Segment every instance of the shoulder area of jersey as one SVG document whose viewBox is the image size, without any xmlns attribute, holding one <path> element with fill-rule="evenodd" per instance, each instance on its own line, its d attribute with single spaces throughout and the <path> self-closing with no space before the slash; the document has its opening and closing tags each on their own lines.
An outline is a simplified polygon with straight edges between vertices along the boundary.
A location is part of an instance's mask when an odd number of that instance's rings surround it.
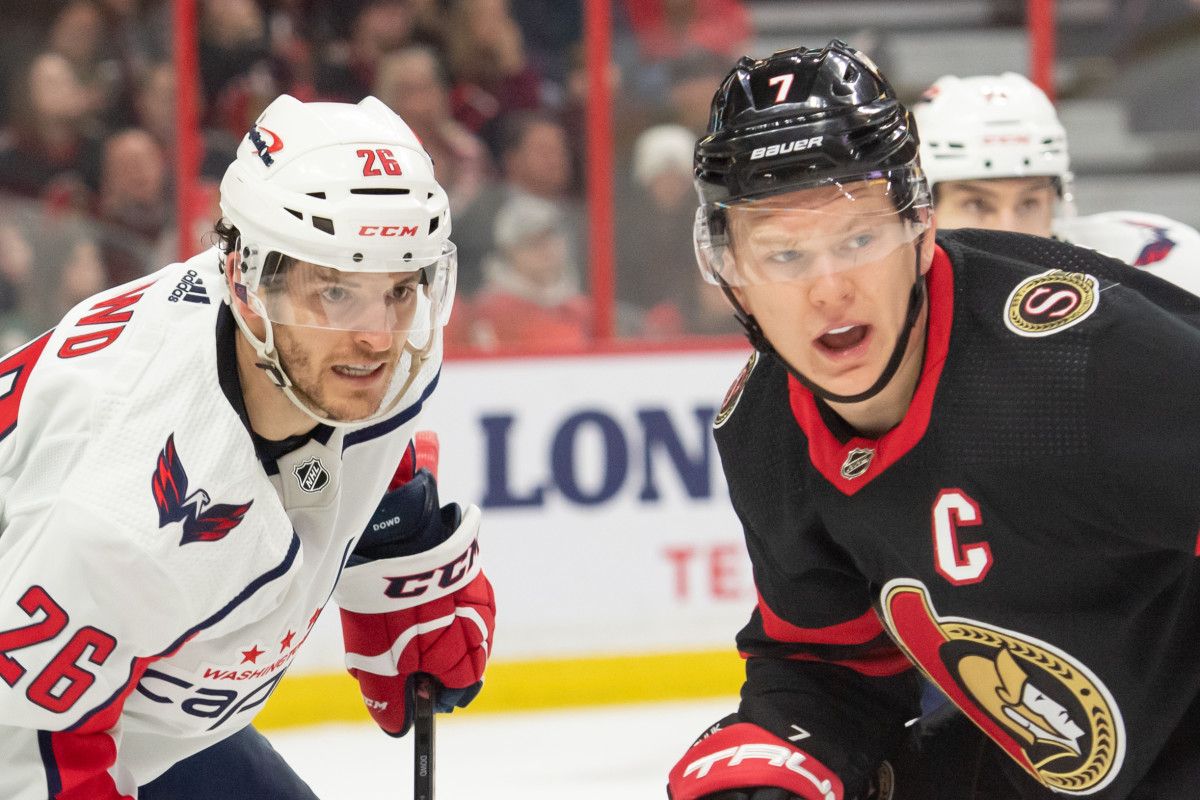
<svg viewBox="0 0 1200 800">
<path fill-rule="evenodd" d="M 757 351 L 752 351 L 746 363 L 742 368 L 726 392 L 721 406 L 714 419 L 713 425 L 714 429 L 718 429 L 725 425 L 736 409 L 742 397 L 750 378 L 751 374 L 762 358 L 761 354 Z"/>
<path fill-rule="evenodd" d="M 111 416 L 117 410 L 113 402 L 171 405 L 167 400 L 187 394 L 191 406 L 202 403 L 200 382 L 212 382 L 212 391 L 219 391 L 216 380 L 208 380 L 215 368 L 215 324 L 221 285 L 214 252 L 208 260 L 198 258 L 165 267 L 160 271 L 94 295 L 73 307 L 48 334 L 8 356 L 23 364 L 36 345 L 36 358 L 22 379 L 20 408 L 22 428 L 29 432 L 49 424 L 60 434 L 65 426 L 74 431 L 95 433 L 107 422 L 137 425 L 146 408 L 129 412 L 135 415 L 122 422 Z M 163 387 L 175 387 L 178 393 L 166 398 Z M 102 406 L 109 410 L 101 416 L 94 412 Z"/>
<path fill-rule="evenodd" d="M 171 328 L 188 317 L 215 318 L 215 312 L 224 298 L 224 284 L 219 268 L 218 251 L 214 248 L 185 261 L 169 265 L 156 272 L 100 292 L 80 302 L 65 315 L 56 329 L 54 338 L 60 343 L 54 349 L 59 359 L 82 359 L 82 364 L 93 360 L 84 357 L 105 353 L 116 354 L 126 350 L 152 348 L 159 344 Z"/>
<path fill-rule="evenodd" d="M 1084 216 L 1055 219 L 1054 232 L 1056 238 L 1109 255 L 1135 267 L 1152 267 L 1175 261 L 1188 260 L 1200 273 L 1200 232 L 1184 223 L 1161 215 L 1135 211 L 1113 211 Z"/>
<path fill-rule="evenodd" d="M 1060 333 L 1087 320 L 1100 306 L 1102 289 L 1112 284 L 1111 274 L 1122 267 L 1110 258 L 1056 240 L 1023 234 L 973 229 L 958 229 L 939 234 L 938 242 L 946 251 L 954 268 L 956 305 L 963 299 L 971 309 L 989 319 L 1000 317 L 1007 332 L 1021 337 L 1038 338 Z M 961 281 L 966 291 L 959 291 Z"/>
</svg>

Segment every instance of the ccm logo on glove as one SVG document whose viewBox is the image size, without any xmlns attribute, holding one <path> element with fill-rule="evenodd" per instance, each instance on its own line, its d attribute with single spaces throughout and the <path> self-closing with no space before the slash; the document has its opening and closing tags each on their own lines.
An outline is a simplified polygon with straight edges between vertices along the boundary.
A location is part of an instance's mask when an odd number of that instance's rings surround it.
<svg viewBox="0 0 1200 800">
<path fill-rule="evenodd" d="M 386 577 L 388 582 L 384 594 L 391 598 L 411 598 L 423 595 L 433 586 L 443 589 L 451 589 L 470 574 L 478 556 L 479 548 L 477 540 L 472 540 L 468 548 L 448 563 L 436 568 L 409 575 Z"/>
</svg>

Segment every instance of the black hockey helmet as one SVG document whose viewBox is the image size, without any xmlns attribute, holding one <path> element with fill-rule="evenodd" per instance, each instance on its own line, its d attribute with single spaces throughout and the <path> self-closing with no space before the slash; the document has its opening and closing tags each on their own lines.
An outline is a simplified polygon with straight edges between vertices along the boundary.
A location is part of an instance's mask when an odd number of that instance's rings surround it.
<svg viewBox="0 0 1200 800">
<path fill-rule="evenodd" d="M 868 173 L 916 166 L 918 139 L 909 114 L 897 98 L 893 88 L 868 57 L 836 39 L 820 50 L 801 48 L 780 51 L 765 59 L 741 58 L 721 84 L 713 99 L 707 133 L 695 148 L 694 177 L 701 204 L 758 197 L 797 189 L 824 180 L 858 177 Z"/>
<path fill-rule="evenodd" d="M 872 387 L 855 395 L 837 395 L 818 386 L 780 357 L 787 369 L 816 395 L 833 402 L 858 402 L 877 395 L 895 375 L 924 301 L 924 283 L 921 273 L 921 237 L 930 225 L 931 194 L 918 162 L 918 137 L 909 113 L 877 66 L 866 56 L 836 38 L 822 49 L 797 48 L 777 52 L 766 59 L 741 58 L 722 82 L 713 99 L 707 133 L 695 146 L 694 177 L 699 199 L 694 236 L 697 259 L 704 278 L 723 289 L 754 348 L 778 355 L 755 318 L 744 308 L 731 288 L 741 282 L 762 282 L 762 270 L 740 270 L 729 229 L 730 208 L 752 209 L 758 201 L 789 193 L 829 186 L 851 201 L 866 194 L 886 192 L 891 207 L 870 221 L 873 229 L 899 231 L 879 240 L 916 245 L 914 277 L 905 322 L 888 363 Z M 867 202 L 863 208 L 880 208 Z"/>
</svg>

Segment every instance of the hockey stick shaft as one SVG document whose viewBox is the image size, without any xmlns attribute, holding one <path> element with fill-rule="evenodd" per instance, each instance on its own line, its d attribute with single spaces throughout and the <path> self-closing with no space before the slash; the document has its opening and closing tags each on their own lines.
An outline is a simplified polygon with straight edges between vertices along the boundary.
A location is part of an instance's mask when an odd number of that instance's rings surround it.
<svg viewBox="0 0 1200 800">
<path fill-rule="evenodd" d="M 434 696 L 436 692 L 436 685 L 430 677 L 422 674 L 416 677 L 414 719 L 414 800 L 434 800 L 435 768 L 434 758 L 435 740 L 434 711 Z"/>
</svg>

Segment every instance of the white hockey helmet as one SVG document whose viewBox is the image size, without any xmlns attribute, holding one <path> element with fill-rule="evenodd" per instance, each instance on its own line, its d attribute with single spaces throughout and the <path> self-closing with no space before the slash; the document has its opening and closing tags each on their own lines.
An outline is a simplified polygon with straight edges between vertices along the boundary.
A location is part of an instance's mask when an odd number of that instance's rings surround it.
<svg viewBox="0 0 1200 800">
<path fill-rule="evenodd" d="M 1037 86 L 1019 73 L 1006 72 L 998 76 L 941 77 L 929 87 L 912 109 L 920 141 L 920 162 L 931 186 L 947 181 L 1043 176 L 1054 177 L 1064 202 L 1070 200 L 1072 177 L 1070 170 L 1065 131 L 1050 100 Z"/>
<path fill-rule="evenodd" d="M 267 323 L 263 340 L 255 336 L 232 302 L 237 323 L 256 349 L 260 364 L 295 404 L 319 422 L 336 425 L 358 425 L 387 417 L 419 402 L 441 365 L 441 328 L 448 320 L 456 287 L 456 251 L 449 238 L 451 228 L 447 195 L 435 180 L 431 159 L 406 123 L 379 100 L 369 96 L 357 104 L 316 102 L 307 104 L 283 94 L 265 109 L 244 138 L 220 185 L 220 206 L 228 222 L 238 229 L 236 248 L 243 274 L 233 289 Z M 392 386 L 376 414 L 360 421 L 330 420 L 298 398 L 274 345 L 273 324 L 345 330 L 386 330 L 407 335 L 404 352 Z M 318 300 L 313 307 L 299 307 L 283 276 L 294 262 L 306 262 L 335 277 L 350 273 L 415 274 L 417 291 L 406 292 L 407 300 L 395 303 L 377 296 L 357 297 L 343 289 L 332 295 L 338 302 Z"/>
</svg>

